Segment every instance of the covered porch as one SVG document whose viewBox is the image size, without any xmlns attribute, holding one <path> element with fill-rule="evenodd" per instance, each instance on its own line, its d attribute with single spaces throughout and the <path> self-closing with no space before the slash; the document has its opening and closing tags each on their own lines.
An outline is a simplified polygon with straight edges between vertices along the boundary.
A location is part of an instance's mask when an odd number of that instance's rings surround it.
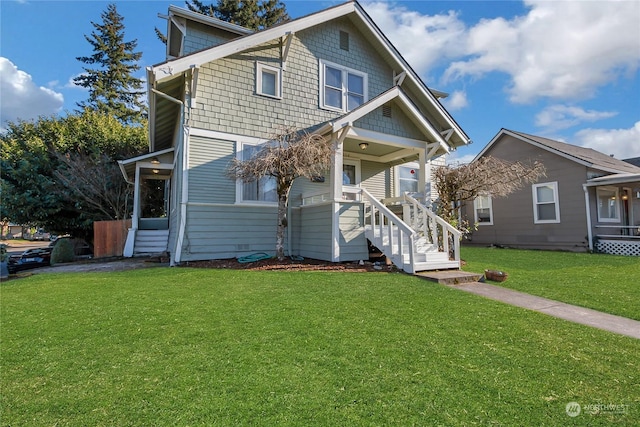
<svg viewBox="0 0 640 427">
<path fill-rule="evenodd" d="M 610 175 L 591 179 L 584 185 L 588 227 L 589 249 L 596 252 L 618 255 L 640 256 L 640 174 L 623 173 Z"/>
<path fill-rule="evenodd" d="M 134 186 L 134 196 L 131 226 L 128 232 L 123 255 L 127 257 L 163 253 L 167 250 L 170 226 L 170 191 L 171 179 L 173 171 L 174 148 L 150 153 L 130 159 L 119 161 L 120 168 L 126 181 Z"/>
</svg>

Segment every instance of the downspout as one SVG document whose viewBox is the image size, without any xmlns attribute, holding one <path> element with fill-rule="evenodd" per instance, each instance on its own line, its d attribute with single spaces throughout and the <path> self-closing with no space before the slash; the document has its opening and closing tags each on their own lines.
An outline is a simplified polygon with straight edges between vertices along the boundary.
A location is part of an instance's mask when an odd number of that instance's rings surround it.
<svg viewBox="0 0 640 427">
<path fill-rule="evenodd" d="M 178 237 L 176 241 L 176 245 L 170 260 L 170 267 L 180 263 L 183 242 L 186 225 L 186 218 L 188 191 L 188 176 L 187 169 L 188 165 L 187 150 L 188 137 L 184 138 L 187 131 L 184 125 L 185 107 L 183 102 L 153 88 L 150 90 L 158 96 L 163 98 L 180 106 L 180 113 L 179 124 L 183 131 L 180 134 L 180 138 L 177 145 L 182 148 L 182 188 L 180 204 L 180 211 Z"/>
<path fill-rule="evenodd" d="M 593 246 L 592 225 L 590 207 L 590 201 L 587 184 L 583 184 L 583 188 L 585 195 L 586 218 L 587 220 L 587 232 L 589 248 L 589 252 L 593 252 Z"/>
</svg>

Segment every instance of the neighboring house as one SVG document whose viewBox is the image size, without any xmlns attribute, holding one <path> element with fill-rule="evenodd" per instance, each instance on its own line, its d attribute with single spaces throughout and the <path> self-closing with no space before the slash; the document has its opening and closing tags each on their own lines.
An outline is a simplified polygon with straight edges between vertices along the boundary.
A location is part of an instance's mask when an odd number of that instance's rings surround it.
<svg viewBox="0 0 640 427">
<path fill-rule="evenodd" d="M 290 196 L 286 250 L 288 254 L 336 262 L 369 259 L 368 239 L 405 271 L 459 267 L 459 251 L 450 227 L 422 206 L 433 198 L 428 182 L 431 161 L 471 141 L 437 99 L 447 95 L 428 89 L 357 2 L 349 2 L 255 33 L 225 22 L 173 6 L 169 7 L 167 61 L 147 69 L 149 101 L 150 154 L 119 162 L 125 178 L 136 186 L 132 226 L 124 252 L 128 256 L 167 250 L 172 266 L 186 261 L 239 257 L 258 252 L 274 253 L 277 210 L 274 181 L 267 178 L 247 184 L 230 180 L 225 173 L 231 158 L 247 159 L 284 124 L 325 136 L 337 146 L 332 167 L 322 178 L 295 180 Z M 153 192 L 164 197 L 164 206 L 150 204 Z M 382 198 L 405 219 L 401 220 L 382 202 Z M 403 194 L 408 191 L 423 203 Z"/>
<path fill-rule="evenodd" d="M 580 251 L 592 250 L 615 254 L 640 255 L 640 168 L 594 150 L 523 133 L 502 129 L 476 157 L 491 156 L 509 161 L 527 163 L 539 160 L 546 168 L 546 177 L 506 197 L 495 198 L 485 195 L 464 206 L 464 216 L 478 225 L 470 237 L 470 243 L 487 245 L 492 244 L 523 248 Z"/>
</svg>

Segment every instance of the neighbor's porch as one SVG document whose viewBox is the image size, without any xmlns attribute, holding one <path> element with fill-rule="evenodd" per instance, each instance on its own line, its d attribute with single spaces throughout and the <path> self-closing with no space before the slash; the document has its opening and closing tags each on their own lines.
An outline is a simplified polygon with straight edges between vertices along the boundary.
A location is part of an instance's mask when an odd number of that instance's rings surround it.
<svg viewBox="0 0 640 427">
<path fill-rule="evenodd" d="M 590 249 L 596 252 L 618 255 L 640 256 L 640 174 L 616 174 L 589 180 L 584 186 L 586 203 Z"/>
</svg>

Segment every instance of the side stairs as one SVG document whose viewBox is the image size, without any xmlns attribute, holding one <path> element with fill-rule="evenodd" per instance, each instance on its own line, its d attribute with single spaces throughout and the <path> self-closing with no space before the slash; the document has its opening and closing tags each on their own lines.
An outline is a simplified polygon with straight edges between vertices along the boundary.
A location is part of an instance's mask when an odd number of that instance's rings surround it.
<svg viewBox="0 0 640 427">
<path fill-rule="evenodd" d="M 483 278 L 483 274 L 471 273 L 458 270 L 449 270 L 445 271 L 421 271 L 414 274 L 416 276 L 431 281 L 446 285 L 455 285 L 478 282 Z"/>
<path fill-rule="evenodd" d="M 160 254 L 166 252 L 168 248 L 168 244 L 169 230 L 137 230 L 135 237 L 133 256 L 143 256 Z"/>
</svg>

